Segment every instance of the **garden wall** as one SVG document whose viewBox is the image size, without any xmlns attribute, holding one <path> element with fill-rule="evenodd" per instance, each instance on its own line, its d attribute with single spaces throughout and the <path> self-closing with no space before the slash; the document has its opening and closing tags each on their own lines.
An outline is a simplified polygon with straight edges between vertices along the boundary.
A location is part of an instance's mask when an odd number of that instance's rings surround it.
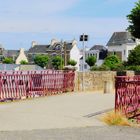
<svg viewBox="0 0 140 140">
<path fill-rule="evenodd" d="M 76 72 L 75 83 L 75 91 L 82 91 L 87 92 L 85 91 L 89 92 L 89 91 L 101 93 L 115 93 L 115 77 L 117 74 L 117 72 L 115 71 L 92 71 L 90 72 Z M 127 70 L 126 75 L 131 76 L 135 75 L 133 71 L 128 71 Z"/>
</svg>

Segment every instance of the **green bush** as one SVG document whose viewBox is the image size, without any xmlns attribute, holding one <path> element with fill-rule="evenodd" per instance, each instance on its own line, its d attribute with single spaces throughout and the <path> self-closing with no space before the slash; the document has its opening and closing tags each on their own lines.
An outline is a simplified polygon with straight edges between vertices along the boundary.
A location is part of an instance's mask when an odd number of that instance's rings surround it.
<svg viewBox="0 0 140 140">
<path fill-rule="evenodd" d="M 86 59 L 86 63 L 91 67 L 95 65 L 96 61 L 96 57 L 94 56 L 90 56 Z"/>
<path fill-rule="evenodd" d="M 61 56 L 56 56 L 52 58 L 52 65 L 54 69 L 58 70 L 63 69 L 64 60 L 63 60 Z"/>
<path fill-rule="evenodd" d="M 36 55 L 34 59 L 34 63 L 42 67 L 43 68 L 47 66 L 49 59 L 50 58 L 46 55 Z"/>
<path fill-rule="evenodd" d="M 136 65 L 134 66 L 140 65 L 140 45 L 138 45 L 132 50 L 131 50 L 129 55 L 128 58 L 127 64 L 131 66 L 132 65 Z"/>
<path fill-rule="evenodd" d="M 121 72 L 126 70 L 126 68 L 123 64 L 119 64 L 112 67 L 111 68 L 103 64 L 104 65 L 99 66 L 95 66 L 91 67 L 91 71 L 107 71 L 112 70 L 113 71 L 117 71 Z"/>
<path fill-rule="evenodd" d="M 21 60 L 20 63 L 20 64 L 24 64 L 22 65 L 27 64 L 29 63 L 25 60 Z"/>
<path fill-rule="evenodd" d="M 74 66 L 78 63 L 74 60 L 70 59 L 68 62 L 69 66 L 70 65 Z"/>
<path fill-rule="evenodd" d="M 116 70 L 119 64 L 120 66 L 121 64 L 121 62 L 119 58 L 115 55 L 110 55 L 106 57 L 104 63 L 102 64 L 110 68 L 110 70 Z"/>
<path fill-rule="evenodd" d="M 127 66 L 126 68 L 127 70 L 140 71 L 140 65 L 136 65 L 138 66 Z"/>
<path fill-rule="evenodd" d="M 12 58 L 6 57 L 8 58 L 4 58 L 3 61 L 4 64 L 13 64 L 14 62 Z"/>
<path fill-rule="evenodd" d="M 111 69 L 105 65 L 100 65 L 102 66 L 95 66 L 91 67 L 91 71 L 109 71 Z"/>
<path fill-rule="evenodd" d="M 116 71 L 125 71 L 126 69 L 126 67 L 122 64 L 117 64 L 119 65 L 115 65 L 114 68 L 113 66 L 111 70 Z"/>
<path fill-rule="evenodd" d="M 133 7 L 129 15 L 127 15 L 128 20 L 130 24 L 128 28 L 128 31 L 130 31 L 132 35 L 136 38 L 140 39 L 140 0 L 136 0 L 139 2 L 136 2 L 134 8 Z"/>
</svg>

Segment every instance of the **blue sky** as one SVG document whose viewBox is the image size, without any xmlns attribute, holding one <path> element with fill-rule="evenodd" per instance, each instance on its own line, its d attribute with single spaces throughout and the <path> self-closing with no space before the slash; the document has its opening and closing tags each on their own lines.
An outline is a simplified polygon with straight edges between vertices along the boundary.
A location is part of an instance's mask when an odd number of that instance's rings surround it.
<svg viewBox="0 0 140 140">
<path fill-rule="evenodd" d="M 95 44 L 100 44 L 105 45 L 111 36 L 113 32 L 118 31 L 125 31 L 129 23 L 126 18 L 126 15 L 128 15 L 135 4 L 134 3 L 138 0 L 0 0 L 0 42 L 4 48 L 9 49 L 17 49 L 22 48 L 29 49 L 32 41 L 36 41 L 40 44 L 49 44 L 52 38 L 56 38 L 59 40 L 73 40 L 74 38 L 78 40 L 80 34 L 85 33 L 89 35 L 89 41 L 85 44 L 89 47 L 91 47 Z M 81 47 L 82 43 L 78 42 L 78 46 Z"/>
</svg>

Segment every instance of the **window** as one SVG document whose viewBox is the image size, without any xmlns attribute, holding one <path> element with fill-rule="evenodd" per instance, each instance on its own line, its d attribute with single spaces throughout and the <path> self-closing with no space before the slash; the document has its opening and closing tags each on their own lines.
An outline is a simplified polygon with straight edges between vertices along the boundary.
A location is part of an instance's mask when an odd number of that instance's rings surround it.
<svg viewBox="0 0 140 140">
<path fill-rule="evenodd" d="M 116 55 L 116 52 L 114 50 L 113 55 Z"/>
<path fill-rule="evenodd" d="M 4 58 L 4 56 L 0 55 L 0 60 L 1 62 Z"/>
<path fill-rule="evenodd" d="M 126 52 L 124 49 L 124 54 L 125 56 Z"/>
<path fill-rule="evenodd" d="M 62 46 L 59 44 L 57 44 L 54 48 L 54 50 L 62 50 Z"/>
<path fill-rule="evenodd" d="M 87 64 L 84 64 L 84 69 L 87 69 Z"/>
<path fill-rule="evenodd" d="M 50 55 L 55 56 L 57 55 L 57 53 L 53 53 Z"/>
</svg>

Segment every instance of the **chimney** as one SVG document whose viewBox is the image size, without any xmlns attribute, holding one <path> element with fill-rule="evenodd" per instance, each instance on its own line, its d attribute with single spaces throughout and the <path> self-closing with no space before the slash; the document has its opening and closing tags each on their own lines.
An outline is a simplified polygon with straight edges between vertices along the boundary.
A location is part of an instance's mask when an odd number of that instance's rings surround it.
<svg viewBox="0 0 140 140">
<path fill-rule="evenodd" d="M 32 49 L 35 45 L 39 45 L 38 44 L 36 41 L 32 41 Z"/>
<path fill-rule="evenodd" d="M 75 39 L 72 41 L 72 45 L 74 48 L 75 44 L 77 47 L 77 41 Z"/>
<path fill-rule="evenodd" d="M 52 46 L 59 41 L 56 39 L 52 39 L 51 42 L 51 46 Z"/>
</svg>

